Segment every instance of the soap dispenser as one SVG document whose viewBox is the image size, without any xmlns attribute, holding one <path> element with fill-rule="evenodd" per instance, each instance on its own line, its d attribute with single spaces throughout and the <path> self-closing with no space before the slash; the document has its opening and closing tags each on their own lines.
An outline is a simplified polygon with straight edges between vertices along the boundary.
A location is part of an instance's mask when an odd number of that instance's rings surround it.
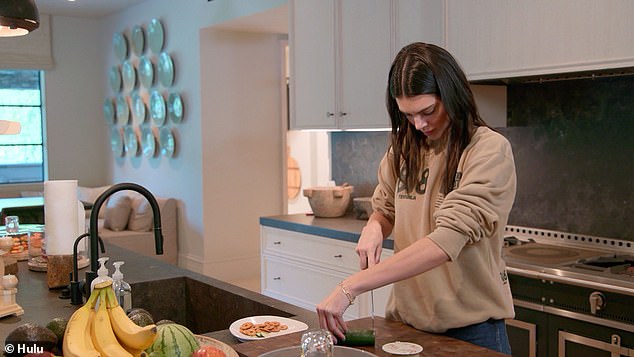
<svg viewBox="0 0 634 357">
<path fill-rule="evenodd" d="M 110 281 L 114 280 L 112 278 L 108 276 L 109 271 L 108 270 L 105 266 L 105 264 L 109 258 L 110 257 L 102 257 L 98 259 L 98 261 L 100 263 L 100 267 L 97 272 L 98 274 L 97 278 L 94 279 L 91 284 L 90 290 L 91 292 L 93 291 L 96 284 L 101 283 L 106 281 Z"/>
<path fill-rule="evenodd" d="M 128 283 L 123 280 L 123 274 L 119 267 L 125 263 L 122 261 L 118 261 L 113 263 L 115 270 L 113 274 L 113 287 L 117 300 L 119 304 L 126 312 L 131 309 L 131 287 Z"/>
</svg>

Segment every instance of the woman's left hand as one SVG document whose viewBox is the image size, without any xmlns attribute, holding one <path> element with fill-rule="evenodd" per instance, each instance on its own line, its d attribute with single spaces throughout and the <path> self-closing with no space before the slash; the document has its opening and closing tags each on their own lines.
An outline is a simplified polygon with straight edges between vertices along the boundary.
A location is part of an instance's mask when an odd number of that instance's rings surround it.
<svg viewBox="0 0 634 357">
<path fill-rule="evenodd" d="M 337 287 L 320 303 L 316 306 L 320 327 L 324 329 L 327 329 L 333 334 L 334 342 L 346 340 L 344 335 L 347 328 L 347 326 L 343 318 L 343 314 L 350 304 L 348 299 L 339 286 Z"/>
</svg>

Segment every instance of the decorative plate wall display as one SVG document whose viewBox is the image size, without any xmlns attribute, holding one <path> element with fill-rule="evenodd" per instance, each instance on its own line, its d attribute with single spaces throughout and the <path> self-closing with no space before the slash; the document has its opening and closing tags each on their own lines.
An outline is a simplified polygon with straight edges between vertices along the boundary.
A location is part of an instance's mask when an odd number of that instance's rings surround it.
<svg viewBox="0 0 634 357">
<path fill-rule="evenodd" d="M 108 124 L 114 124 L 115 122 L 115 107 L 114 102 L 111 98 L 107 98 L 104 100 L 103 109 L 104 117 Z"/>
<path fill-rule="evenodd" d="M 167 88 L 171 86 L 173 82 L 174 78 L 174 68 L 172 59 L 170 55 L 166 52 L 162 52 L 159 56 L 157 65 L 158 69 L 158 80 L 160 84 Z"/>
<path fill-rule="evenodd" d="M 145 34 L 143 28 L 139 25 L 135 25 L 131 31 L 131 45 L 132 51 L 135 55 L 140 56 L 143 54 L 145 47 Z"/>
<path fill-rule="evenodd" d="M 115 93 L 121 91 L 122 81 L 121 73 L 119 67 L 115 65 L 116 66 L 112 66 L 109 72 L 109 83 L 111 88 Z"/>
<path fill-rule="evenodd" d="M 183 105 L 181 97 L 178 93 L 170 93 L 167 103 L 168 117 L 170 121 L 176 124 L 181 123 L 183 116 Z"/>
<path fill-rule="evenodd" d="M 150 95 L 150 116 L 154 124 L 158 126 L 162 126 L 165 122 L 166 116 L 166 108 L 165 101 L 162 95 L 158 90 L 154 89 Z"/>
<path fill-rule="evenodd" d="M 117 123 L 120 125 L 124 125 L 128 123 L 129 119 L 129 108 L 128 103 L 126 99 L 127 98 L 122 95 L 118 95 L 116 101 L 116 109 Z"/>
<path fill-rule="evenodd" d="M 111 132 L 110 138 L 111 148 L 115 156 L 122 156 L 124 152 L 124 148 L 121 130 L 120 128 L 115 126 L 116 127 L 112 127 Z"/>
<path fill-rule="evenodd" d="M 128 44 L 127 39 L 124 34 L 120 32 L 116 32 L 113 36 L 113 41 L 114 51 L 116 56 L 120 61 L 124 61 L 128 55 Z"/>
<path fill-rule="evenodd" d="M 125 60 L 122 66 L 122 72 L 123 86 L 125 91 L 129 91 L 133 89 L 136 85 L 136 70 L 134 66 L 130 60 Z"/>
<path fill-rule="evenodd" d="M 160 149 L 161 155 L 168 157 L 173 157 L 175 150 L 175 140 L 172 132 L 170 128 L 166 127 L 162 127 L 159 133 L 159 137 Z"/>
<path fill-rule="evenodd" d="M 105 120 L 112 125 L 110 137 L 112 149 L 116 156 L 143 156 L 149 159 L 160 155 L 170 158 L 176 155 L 176 126 L 182 122 L 184 117 L 184 108 L 181 96 L 172 86 L 175 80 L 175 68 L 173 58 L 165 48 L 165 36 L 163 24 L 158 18 L 152 18 L 146 26 L 139 24 L 133 26 L 129 31 L 114 32 L 112 40 L 117 64 L 111 67 L 108 73 L 108 81 L 114 95 L 104 100 L 103 113 Z"/>
<path fill-rule="evenodd" d="M 150 158 L 155 156 L 157 151 L 156 148 L 156 139 L 154 133 L 152 129 L 147 127 L 142 129 L 141 133 L 141 137 L 142 155 L 146 157 Z"/>
<path fill-rule="evenodd" d="M 139 125 L 144 123 L 146 118 L 146 107 L 142 97 L 137 90 L 131 96 L 132 117 L 134 125 Z"/>
<path fill-rule="evenodd" d="M 156 54 L 160 53 L 163 47 L 164 41 L 164 36 L 163 25 L 159 19 L 153 18 L 150 22 L 148 26 L 148 44 L 151 51 Z"/>
</svg>

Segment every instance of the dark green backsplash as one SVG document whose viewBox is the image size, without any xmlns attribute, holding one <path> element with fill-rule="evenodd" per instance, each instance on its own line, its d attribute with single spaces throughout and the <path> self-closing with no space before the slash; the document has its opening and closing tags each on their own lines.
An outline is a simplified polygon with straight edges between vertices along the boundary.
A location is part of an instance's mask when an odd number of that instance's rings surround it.
<svg viewBox="0 0 634 357">
<path fill-rule="evenodd" d="M 527 84 L 513 84 L 508 86 L 508 127 L 497 129 L 511 141 L 515 157 L 518 179 L 517 195 L 509 220 L 509 224 L 621 239 L 634 241 L 634 178 L 634 76 Z M 332 152 L 332 178 L 339 184 L 345 182 L 355 186 L 354 197 L 371 195 L 377 182 L 376 175 L 379 162 L 387 147 L 389 132 L 333 132 L 331 136 Z"/>
</svg>

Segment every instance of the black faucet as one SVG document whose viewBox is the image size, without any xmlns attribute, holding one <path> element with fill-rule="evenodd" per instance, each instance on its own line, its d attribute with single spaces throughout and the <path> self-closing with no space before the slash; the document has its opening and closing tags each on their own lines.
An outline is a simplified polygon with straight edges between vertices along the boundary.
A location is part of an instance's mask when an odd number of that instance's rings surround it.
<svg viewBox="0 0 634 357">
<path fill-rule="evenodd" d="M 73 247 L 73 271 L 70 275 L 70 297 L 72 305 L 79 305 L 83 304 L 83 294 L 85 285 L 79 281 L 78 266 L 77 258 L 78 252 L 78 245 L 80 241 L 84 238 L 89 236 L 89 233 L 85 233 L 76 238 Z M 98 239 L 101 250 L 101 253 L 105 253 L 105 248 L 103 242 L 101 238 Z M 64 298 L 66 293 L 63 290 L 61 297 Z"/>
<path fill-rule="evenodd" d="M 86 271 L 86 280 L 85 285 L 89 291 L 92 282 L 97 276 L 97 271 L 99 267 L 98 260 L 99 256 L 98 247 L 98 242 L 100 239 L 98 235 L 98 215 L 101 207 L 108 197 L 119 191 L 126 190 L 130 190 L 135 191 L 143 195 L 148 201 L 151 207 L 153 214 L 153 227 L 155 242 L 155 250 L 157 255 L 163 255 L 163 237 L 161 227 L 161 222 L 159 206 L 154 196 L 146 188 L 134 183 L 120 183 L 112 186 L 102 193 L 95 201 L 91 213 L 89 227 L 90 249 L 90 271 Z"/>
</svg>

